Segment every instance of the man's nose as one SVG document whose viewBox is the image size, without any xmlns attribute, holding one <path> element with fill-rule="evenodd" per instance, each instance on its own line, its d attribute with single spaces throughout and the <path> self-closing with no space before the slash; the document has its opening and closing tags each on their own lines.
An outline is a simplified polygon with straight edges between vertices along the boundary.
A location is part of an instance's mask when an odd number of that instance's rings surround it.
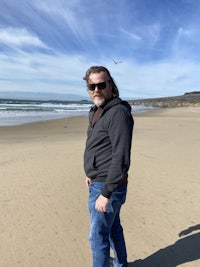
<svg viewBox="0 0 200 267">
<path fill-rule="evenodd" d="M 95 85 L 95 91 L 99 91 L 99 89 L 98 85 Z"/>
</svg>

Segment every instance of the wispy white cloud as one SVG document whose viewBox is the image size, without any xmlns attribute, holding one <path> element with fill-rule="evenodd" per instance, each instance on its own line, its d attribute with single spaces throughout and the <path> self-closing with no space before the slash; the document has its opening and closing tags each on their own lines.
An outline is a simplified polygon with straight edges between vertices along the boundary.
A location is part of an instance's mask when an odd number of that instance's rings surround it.
<svg viewBox="0 0 200 267">
<path fill-rule="evenodd" d="M 54 20 L 58 25 L 58 27 L 65 28 L 66 30 L 69 29 L 76 39 L 82 41 L 89 38 L 92 40 L 93 34 L 93 25 L 88 18 L 89 18 L 87 12 L 84 8 L 82 8 L 83 3 L 79 0 L 74 0 L 76 1 L 59 1 L 54 2 L 44 1 L 43 2 L 39 1 L 34 2 L 34 5 L 37 9 L 46 14 Z"/>
<path fill-rule="evenodd" d="M 191 30 L 182 28 L 181 26 L 179 29 L 178 27 L 178 36 L 181 37 L 187 37 L 187 38 L 192 36 L 194 33 L 194 29 Z"/>
<path fill-rule="evenodd" d="M 10 27 L 6 28 L 1 28 L 0 31 L 0 43 L 10 46 L 15 46 L 19 47 L 24 46 L 35 46 L 39 47 L 46 48 L 48 47 L 36 36 L 27 31 L 25 28 L 17 28 Z"/>
<path fill-rule="evenodd" d="M 121 31 L 121 32 L 125 34 L 132 39 L 137 42 L 138 41 L 142 41 L 142 37 L 137 34 L 130 32 L 129 31 L 122 28 Z"/>
<path fill-rule="evenodd" d="M 68 56 L 63 54 L 57 55 L 47 55 L 40 53 L 36 53 L 32 54 L 23 52 L 23 57 L 20 55 L 12 57 L 11 61 L 10 56 L 6 55 L 0 55 L 1 66 L 0 67 L 0 87 L 3 91 L 7 90 L 8 91 L 18 90 L 19 91 L 48 92 L 69 93 L 74 92 L 74 94 L 87 95 L 86 92 L 84 83 L 82 79 L 85 71 L 88 67 L 88 63 L 80 56 Z"/>
</svg>

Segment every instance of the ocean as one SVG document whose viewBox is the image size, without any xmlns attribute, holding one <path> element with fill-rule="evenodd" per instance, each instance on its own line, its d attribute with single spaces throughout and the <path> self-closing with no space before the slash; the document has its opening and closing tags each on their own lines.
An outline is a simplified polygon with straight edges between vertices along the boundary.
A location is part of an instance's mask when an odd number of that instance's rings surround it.
<svg viewBox="0 0 200 267">
<path fill-rule="evenodd" d="M 0 126 L 9 126 L 20 125 L 28 123 L 43 121 L 57 119 L 66 118 L 74 116 L 88 116 L 88 112 L 92 104 L 88 101 L 41 101 L 9 100 L 11 99 L 5 100 L 0 99 Z M 132 110 L 133 114 L 137 112 L 143 112 L 153 108 L 154 107 L 136 106 L 132 106 Z"/>
</svg>

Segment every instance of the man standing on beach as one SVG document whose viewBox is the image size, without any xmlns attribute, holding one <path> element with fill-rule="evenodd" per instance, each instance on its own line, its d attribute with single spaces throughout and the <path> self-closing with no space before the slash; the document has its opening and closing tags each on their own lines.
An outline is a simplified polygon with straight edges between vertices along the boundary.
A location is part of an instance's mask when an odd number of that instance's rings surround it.
<svg viewBox="0 0 200 267">
<path fill-rule="evenodd" d="M 89 125 L 87 133 L 87 137 L 86 146 L 84 154 L 84 167 L 86 175 L 86 184 L 89 189 L 89 195 L 88 204 L 91 221 L 90 233 L 89 237 L 93 259 L 93 267 L 110 267 L 110 247 L 113 249 L 114 255 L 113 263 L 115 267 L 127 267 L 127 254 L 123 231 L 120 221 L 120 213 L 121 205 L 125 203 L 127 190 L 128 178 L 128 172 L 130 164 L 130 158 L 132 137 L 133 125 L 134 124 L 130 106 L 126 101 L 122 101 L 119 97 L 119 91 L 108 69 L 102 66 L 93 66 L 88 69 L 84 78 L 86 81 L 89 94 L 95 105 L 91 109 L 89 113 Z"/>
</svg>

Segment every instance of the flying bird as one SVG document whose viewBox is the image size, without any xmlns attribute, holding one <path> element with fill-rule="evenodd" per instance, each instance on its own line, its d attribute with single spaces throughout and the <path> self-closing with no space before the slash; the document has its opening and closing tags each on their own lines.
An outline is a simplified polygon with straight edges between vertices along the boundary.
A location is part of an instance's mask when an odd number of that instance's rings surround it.
<svg viewBox="0 0 200 267">
<path fill-rule="evenodd" d="M 122 61 L 116 61 L 113 59 L 114 64 L 122 63 Z"/>
</svg>

